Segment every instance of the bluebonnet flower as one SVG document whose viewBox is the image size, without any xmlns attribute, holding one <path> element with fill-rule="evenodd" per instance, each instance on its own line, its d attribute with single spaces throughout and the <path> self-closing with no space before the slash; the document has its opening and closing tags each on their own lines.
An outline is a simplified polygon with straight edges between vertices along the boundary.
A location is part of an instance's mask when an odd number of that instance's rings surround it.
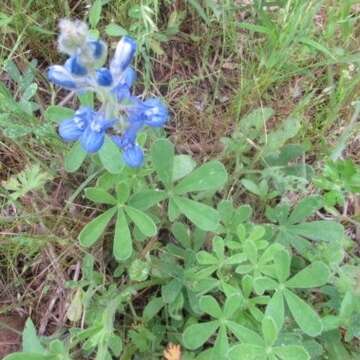
<svg viewBox="0 0 360 360">
<path fill-rule="evenodd" d="M 123 37 L 116 47 L 115 53 L 110 62 L 109 68 L 104 67 L 107 55 L 107 46 L 102 40 L 92 38 L 87 25 L 79 21 L 72 21 L 65 19 L 60 22 L 59 26 L 61 31 L 58 40 L 58 49 L 69 56 L 64 65 L 55 65 L 50 67 L 48 71 L 48 77 L 51 82 L 66 89 L 78 92 L 89 91 L 96 92 L 103 103 L 102 107 L 97 111 L 87 107 L 80 108 L 73 117 L 62 122 L 59 127 L 59 134 L 66 141 L 79 141 L 84 150 L 91 153 L 98 151 L 102 147 L 107 129 L 112 128 L 117 135 L 112 136 L 113 141 L 121 149 L 124 162 L 130 167 L 140 167 L 144 161 L 144 155 L 143 151 L 136 141 L 137 134 L 146 126 L 155 127 L 163 127 L 169 117 L 168 109 L 159 98 L 151 98 L 144 101 L 137 97 L 132 95 L 131 89 L 136 79 L 136 72 L 130 65 L 135 55 L 137 47 L 135 40 L 128 36 Z"/>
<path fill-rule="evenodd" d="M 113 125 L 113 121 L 110 121 L 104 118 L 102 114 L 94 111 L 88 107 L 84 107 L 76 111 L 74 117 L 63 121 L 59 126 L 59 135 L 66 141 L 79 141 L 84 150 L 89 153 L 93 153 L 98 151 L 104 143 L 105 131 Z"/>
<path fill-rule="evenodd" d="M 142 166 L 144 159 L 144 155 L 143 151 L 140 146 L 136 142 L 136 137 L 138 132 L 141 128 L 142 124 L 138 122 L 131 125 L 124 133 L 122 137 L 118 136 L 113 136 L 112 139 L 119 148 L 123 150 L 122 155 L 124 161 L 128 166 L 136 168 Z"/>
</svg>

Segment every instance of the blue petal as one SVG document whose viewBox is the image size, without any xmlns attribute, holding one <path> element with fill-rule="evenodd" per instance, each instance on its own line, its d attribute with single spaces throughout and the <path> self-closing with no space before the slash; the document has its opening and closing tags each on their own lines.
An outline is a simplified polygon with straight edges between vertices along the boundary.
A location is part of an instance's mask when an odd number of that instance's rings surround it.
<svg viewBox="0 0 360 360">
<path fill-rule="evenodd" d="M 65 120 L 60 123 L 58 131 L 59 131 L 59 134 L 64 141 L 73 141 L 78 140 L 84 131 L 84 127 L 80 126 L 79 127 L 79 123 L 75 123 L 74 118 L 73 119 L 69 119 Z"/>
<path fill-rule="evenodd" d="M 124 36 L 118 44 L 113 58 L 110 65 L 110 68 L 113 74 L 118 74 L 124 72 L 131 62 L 135 54 L 137 46 L 135 40 L 128 36 Z"/>
<path fill-rule="evenodd" d="M 126 130 L 123 135 L 123 147 L 126 147 L 126 144 L 133 143 L 135 142 L 138 132 L 140 131 L 143 126 L 143 123 L 138 121 L 139 122 L 133 122 Z"/>
<path fill-rule="evenodd" d="M 77 76 L 83 76 L 87 74 L 87 68 L 81 64 L 76 56 L 72 56 L 65 62 L 65 66 L 70 72 L 71 73 Z"/>
<path fill-rule="evenodd" d="M 86 152 L 90 153 L 94 153 L 98 151 L 100 149 L 104 142 L 105 132 L 104 130 L 100 131 L 95 131 L 91 129 L 91 126 L 88 126 L 83 133 L 80 138 L 80 142 L 82 147 Z"/>
<path fill-rule="evenodd" d="M 129 87 L 125 84 L 119 84 L 121 85 L 117 85 L 112 91 L 116 96 L 117 100 L 120 102 L 126 99 L 129 99 L 130 97 L 130 92 Z"/>
<path fill-rule="evenodd" d="M 97 41 L 89 41 L 88 44 L 92 49 L 93 51 L 92 55 L 93 55 L 95 59 L 99 59 L 103 54 L 106 48 L 105 43 L 99 40 L 95 40 Z"/>
<path fill-rule="evenodd" d="M 96 79 L 98 84 L 102 86 L 109 86 L 112 84 L 113 80 L 111 73 L 107 68 L 101 68 L 96 71 Z"/>
<path fill-rule="evenodd" d="M 145 118 L 145 113 L 146 108 L 144 104 L 141 100 L 134 96 L 133 96 L 129 98 L 129 104 L 126 110 L 128 117 L 129 122 L 131 123 L 136 122 L 141 122 L 143 125 Z"/>
<path fill-rule="evenodd" d="M 145 124 L 152 127 L 162 127 L 168 120 L 169 116 L 167 107 L 157 98 L 153 98 L 145 101 L 144 104 L 146 106 L 146 110 L 144 111 L 145 117 Z"/>
<path fill-rule="evenodd" d="M 136 80 L 137 76 L 135 70 L 131 67 L 129 65 L 123 73 L 121 82 L 125 83 L 130 89 Z"/>
<path fill-rule="evenodd" d="M 48 73 L 48 79 L 52 82 L 57 85 L 71 90 L 76 89 L 77 86 L 75 81 L 74 80 L 71 75 L 65 67 L 58 65 L 54 65 L 49 68 Z"/>
<path fill-rule="evenodd" d="M 126 164 L 131 167 L 135 168 L 140 167 L 143 165 L 144 159 L 144 155 L 143 151 L 139 145 L 135 144 L 131 147 L 129 147 L 123 151 L 123 159 Z"/>
</svg>

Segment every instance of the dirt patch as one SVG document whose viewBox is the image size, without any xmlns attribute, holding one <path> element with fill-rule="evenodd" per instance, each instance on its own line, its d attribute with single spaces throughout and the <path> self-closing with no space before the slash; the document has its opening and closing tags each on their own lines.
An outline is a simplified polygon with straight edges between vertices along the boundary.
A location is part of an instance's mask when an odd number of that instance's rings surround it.
<svg viewBox="0 0 360 360">
<path fill-rule="evenodd" d="M 2 359 L 7 355 L 13 352 L 19 351 L 21 344 L 21 333 L 24 326 L 24 320 L 17 315 L 13 315 L 5 316 L 0 315 L 0 359 Z"/>
</svg>

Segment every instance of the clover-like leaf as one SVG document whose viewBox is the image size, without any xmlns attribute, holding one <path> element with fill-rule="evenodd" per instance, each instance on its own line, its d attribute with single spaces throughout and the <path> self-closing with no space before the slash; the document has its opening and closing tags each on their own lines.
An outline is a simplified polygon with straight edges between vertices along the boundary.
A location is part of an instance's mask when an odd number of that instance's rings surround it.
<svg viewBox="0 0 360 360">
<path fill-rule="evenodd" d="M 191 350 L 197 349 L 201 346 L 215 333 L 219 326 L 219 321 L 209 321 L 211 322 L 200 323 L 191 325 L 187 327 L 183 335 L 183 340 L 185 347 Z"/>
<path fill-rule="evenodd" d="M 116 207 L 114 207 L 109 209 L 102 214 L 97 217 L 87 224 L 82 230 L 79 235 L 80 244 L 86 247 L 90 247 L 97 241 L 104 231 L 109 222 L 116 212 Z"/>
<path fill-rule="evenodd" d="M 165 185 L 169 185 L 172 181 L 173 173 L 173 166 L 175 149 L 173 144 L 169 141 L 165 139 L 158 139 L 153 145 L 151 149 L 152 162 L 160 179 Z"/>
<path fill-rule="evenodd" d="M 190 192 L 194 192 L 214 190 L 218 190 L 226 183 L 227 179 L 227 173 L 225 168 L 223 164 L 218 161 L 210 161 L 201 166 L 195 170 L 189 175 L 179 182 L 175 188 L 175 192 L 179 195 L 184 194 Z"/>
<path fill-rule="evenodd" d="M 299 326 L 307 335 L 312 336 L 317 336 L 321 333 L 322 329 L 322 324 L 321 320 L 318 315 L 313 308 L 300 298 L 292 292 L 286 289 L 284 293 L 286 301 L 288 305 L 292 315 Z"/>
<path fill-rule="evenodd" d="M 182 197 L 173 197 L 173 200 L 181 212 L 191 221 L 201 229 L 207 231 L 214 231 L 218 226 L 219 216 L 217 211 L 211 207 L 202 203 L 189 199 Z"/>
<path fill-rule="evenodd" d="M 131 256 L 132 252 L 132 240 L 131 235 L 125 213 L 121 208 L 118 211 L 116 223 L 115 228 L 115 233 L 113 243 L 113 254 L 115 258 L 119 261 L 123 261 L 127 259 Z"/>
<path fill-rule="evenodd" d="M 155 224 L 151 218 L 146 214 L 142 211 L 132 207 L 126 205 L 125 209 L 126 213 L 140 230 L 144 235 L 149 236 L 153 236 L 157 233 L 157 229 Z"/>
<path fill-rule="evenodd" d="M 330 273 L 327 265 L 319 261 L 317 261 L 312 263 L 308 266 L 299 272 L 286 282 L 286 286 L 290 288 L 312 288 L 321 286 L 326 284 L 329 278 Z"/>
</svg>

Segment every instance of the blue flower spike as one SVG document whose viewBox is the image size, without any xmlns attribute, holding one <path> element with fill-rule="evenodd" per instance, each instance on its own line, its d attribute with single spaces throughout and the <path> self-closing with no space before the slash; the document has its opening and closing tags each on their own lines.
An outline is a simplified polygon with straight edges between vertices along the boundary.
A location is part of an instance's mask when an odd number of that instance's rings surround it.
<svg viewBox="0 0 360 360">
<path fill-rule="evenodd" d="M 87 26 L 82 21 L 63 19 L 59 26 L 61 31 L 58 40 L 58 49 L 69 56 L 64 65 L 55 65 L 50 67 L 48 71 L 48 77 L 51 82 L 66 89 L 80 93 L 87 91 L 95 92 L 103 103 L 99 110 L 88 107 L 82 107 L 77 110 L 72 118 L 64 120 L 59 126 L 58 132 L 61 138 L 66 142 L 78 141 L 87 153 L 95 153 L 101 149 L 108 129 L 112 129 L 112 139 L 122 152 L 123 161 L 130 167 L 135 168 L 142 166 L 144 162 L 144 154 L 143 150 L 136 141 L 137 135 L 145 126 L 154 127 L 163 127 L 169 118 L 169 113 L 165 104 L 158 98 L 151 98 L 144 101 L 133 95 L 131 89 L 136 79 L 136 72 L 130 65 L 135 55 L 137 47 L 135 40 L 128 36 L 123 37 L 118 44 L 113 57 L 108 68 L 104 66 L 107 55 L 107 44 L 100 39 L 93 39 Z"/>
</svg>

